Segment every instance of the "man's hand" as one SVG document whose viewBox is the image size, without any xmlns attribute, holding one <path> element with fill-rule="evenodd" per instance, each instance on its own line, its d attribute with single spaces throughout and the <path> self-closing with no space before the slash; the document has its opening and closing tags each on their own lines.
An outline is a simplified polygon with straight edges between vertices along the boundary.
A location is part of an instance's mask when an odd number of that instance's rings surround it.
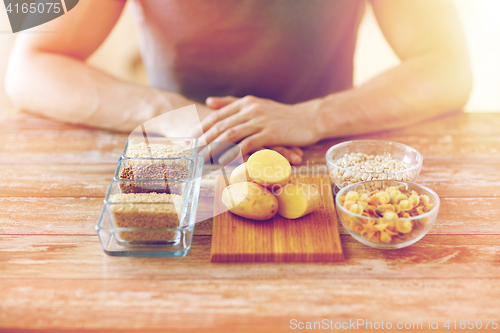
<svg viewBox="0 0 500 333">
<path fill-rule="evenodd" d="M 213 112 L 202 121 L 202 127 L 207 143 L 214 142 L 224 142 L 239 143 L 243 156 L 265 147 L 276 150 L 286 157 L 293 164 L 300 164 L 302 159 L 302 151 L 296 147 L 311 145 L 321 139 L 317 130 L 314 108 L 314 101 L 293 105 L 286 105 L 270 100 L 249 96 L 238 98 L 230 96 L 226 97 L 208 97 L 206 106 L 218 110 Z M 203 133 L 195 133 L 195 136 L 199 136 Z M 290 146 L 295 148 L 286 148 Z"/>
</svg>

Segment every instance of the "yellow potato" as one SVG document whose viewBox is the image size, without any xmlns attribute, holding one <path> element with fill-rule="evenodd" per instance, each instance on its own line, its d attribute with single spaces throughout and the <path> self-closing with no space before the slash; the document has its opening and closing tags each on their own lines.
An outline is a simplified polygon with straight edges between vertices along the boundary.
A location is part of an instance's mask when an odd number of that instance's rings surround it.
<svg viewBox="0 0 500 333">
<path fill-rule="evenodd" d="M 257 184 L 248 182 L 241 182 L 232 184 L 225 188 L 222 193 L 222 202 L 231 213 L 250 219 L 257 220 L 266 220 L 275 216 L 278 210 L 278 202 L 275 196 L 267 189 Z"/>
<path fill-rule="evenodd" d="M 309 184 L 297 183 L 289 183 L 277 190 L 275 194 L 278 201 L 278 214 L 289 219 L 297 219 L 310 213 L 319 208 L 321 201 L 321 197 L 317 188 Z"/>
<path fill-rule="evenodd" d="M 233 170 L 230 176 L 230 183 L 232 184 L 242 182 L 251 182 L 251 179 L 247 171 L 247 163 L 243 163 L 237 167 Z"/>
<path fill-rule="evenodd" d="M 291 175 L 291 166 L 287 159 L 277 152 L 273 150 L 264 149 L 254 153 L 248 158 L 247 167 L 248 173 L 252 180 L 259 184 L 267 187 L 271 187 L 274 185 L 282 186 L 288 183 Z"/>
</svg>

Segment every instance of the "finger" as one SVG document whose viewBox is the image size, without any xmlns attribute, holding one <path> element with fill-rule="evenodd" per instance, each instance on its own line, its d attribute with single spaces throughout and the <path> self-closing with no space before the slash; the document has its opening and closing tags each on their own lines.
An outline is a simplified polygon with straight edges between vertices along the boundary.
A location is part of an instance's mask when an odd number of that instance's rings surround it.
<svg viewBox="0 0 500 333">
<path fill-rule="evenodd" d="M 204 133 L 206 133 L 210 129 L 217 123 L 225 119 L 238 112 L 243 107 L 242 103 L 239 103 L 240 99 L 220 109 L 221 110 L 214 111 L 206 117 L 201 121 L 201 126 Z"/>
<path fill-rule="evenodd" d="M 242 140 L 239 144 L 242 154 L 245 155 L 263 148 L 268 141 L 264 135 L 260 132 L 256 133 L 256 134 L 249 136 Z"/>
<path fill-rule="evenodd" d="M 206 105 L 210 108 L 215 109 L 219 109 L 239 99 L 236 97 L 230 96 L 226 96 L 224 97 L 208 97 L 206 100 Z"/>
<path fill-rule="evenodd" d="M 290 147 L 292 148 L 288 148 L 290 149 L 295 153 L 302 157 L 304 153 L 302 149 L 298 147 Z"/>
<path fill-rule="evenodd" d="M 257 126 L 248 122 L 247 123 L 241 124 L 234 127 L 229 128 L 228 130 L 224 132 L 215 139 L 214 142 L 220 142 L 237 143 L 241 141 L 247 137 L 256 133 L 261 129 Z"/>
<path fill-rule="evenodd" d="M 257 130 L 257 125 L 249 121 L 250 120 L 249 115 L 244 113 L 239 112 L 232 115 L 225 119 L 218 122 L 205 132 L 205 139 L 207 143 L 218 141 L 237 143 L 238 142 L 245 137 L 256 132 Z M 244 131 L 240 133 L 241 128 L 240 126 L 246 124 L 253 127 L 250 133 L 248 128 Z"/>
<path fill-rule="evenodd" d="M 246 124 L 240 125 L 230 129 L 222 134 L 214 140 L 211 144 L 211 146 L 215 147 L 211 150 L 213 155 L 217 155 L 221 153 L 224 153 L 218 161 L 222 164 L 226 164 L 230 162 L 230 161 L 235 158 L 230 156 L 236 156 L 240 151 L 240 145 L 235 145 L 228 150 L 231 145 L 226 143 L 235 143 L 240 141 L 258 132 L 259 130 L 258 128 L 247 123 Z M 230 149 L 233 152 L 229 152 Z M 220 145 L 217 143 L 222 143 Z M 231 160 L 227 159 L 231 158 Z"/>
<path fill-rule="evenodd" d="M 204 158 L 205 162 L 210 161 L 213 163 L 218 160 L 218 155 L 227 151 L 231 150 L 236 151 L 235 157 L 240 151 L 239 145 L 225 142 L 213 142 L 205 146 L 201 146 L 199 149 L 198 154 Z"/>
<path fill-rule="evenodd" d="M 203 131 L 200 126 L 190 130 L 188 135 L 191 137 L 196 138 L 201 142 L 200 137 L 201 139 L 204 134 L 203 135 Z"/>
<path fill-rule="evenodd" d="M 234 164 L 238 165 L 243 163 L 244 161 L 244 157 L 241 152 L 240 148 L 238 145 L 234 145 L 231 149 L 229 149 L 222 154 L 218 160 L 219 165 L 234 165 Z"/>
<path fill-rule="evenodd" d="M 302 161 L 302 157 L 289 148 L 281 146 L 274 146 L 269 148 L 272 149 L 276 151 L 282 155 L 292 164 L 300 164 Z"/>
<path fill-rule="evenodd" d="M 209 145 L 205 146 L 201 149 L 199 150 L 197 155 L 201 156 L 205 162 L 209 161 L 211 156 L 211 154 L 209 146 L 207 146 Z"/>
</svg>

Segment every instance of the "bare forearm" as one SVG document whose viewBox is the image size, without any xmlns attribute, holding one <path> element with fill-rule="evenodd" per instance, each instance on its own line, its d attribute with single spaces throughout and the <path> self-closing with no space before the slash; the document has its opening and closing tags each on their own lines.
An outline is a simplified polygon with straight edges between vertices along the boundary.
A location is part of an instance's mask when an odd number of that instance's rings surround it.
<svg viewBox="0 0 500 333">
<path fill-rule="evenodd" d="M 112 77 L 77 60 L 61 55 L 39 52 L 35 52 L 29 55 L 24 55 L 24 60 L 17 58 L 10 66 L 7 81 L 7 89 L 12 100 L 17 107 L 24 110 L 63 121 L 119 131 L 131 131 L 142 123 L 166 112 L 195 103 L 180 95 L 151 88 L 128 83 Z M 199 115 L 202 119 L 210 111 L 201 105 L 196 105 Z"/>
<path fill-rule="evenodd" d="M 323 99 L 312 101 L 320 119 L 318 123 L 322 138 L 338 137 L 365 133 L 395 128 L 412 124 L 427 118 L 464 106 L 470 93 L 471 87 L 470 71 L 466 59 L 457 59 L 435 51 L 410 60 L 378 76 L 361 87 L 328 96 Z"/>
</svg>

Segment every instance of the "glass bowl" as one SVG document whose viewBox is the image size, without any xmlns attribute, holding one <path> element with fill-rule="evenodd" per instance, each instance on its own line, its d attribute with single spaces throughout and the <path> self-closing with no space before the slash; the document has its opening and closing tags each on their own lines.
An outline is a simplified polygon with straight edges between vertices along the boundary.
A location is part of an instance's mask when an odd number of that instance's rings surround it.
<svg viewBox="0 0 500 333">
<path fill-rule="evenodd" d="M 363 244 L 380 249 L 396 249 L 406 247 L 413 244 L 419 240 L 429 231 L 436 220 L 438 214 L 440 203 L 439 196 L 432 190 L 427 187 L 414 183 L 399 182 L 395 181 L 376 180 L 357 183 L 342 188 L 336 196 L 335 200 L 337 213 L 342 224 L 347 231 L 356 239 Z M 429 204 L 433 205 L 429 211 L 423 214 L 406 218 L 389 219 L 370 217 L 354 213 L 350 210 L 346 209 L 341 203 L 341 198 L 351 191 L 368 190 L 368 192 L 378 190 L 380 191 L 393 186 L 398 187 L 403 185 L 405 189 L 416 191 L 418 195 L 426 195 L 429 199 Z M 389 224 L 391 233 L 388 234 L 387 224 Z M 382 236 L 382 231 L 386 233 Z M 388 237 L 390 237 L 390 241 L 388 243 Z"/>
<path fill-rule="evenodd" d="M 191 247 L 201 183 L 204 160 L 199 155 L 185 180 L 156 179 L 135 179 L 113 180 L 108 189 L 101 214 L 96 228 L 102 247 L 105 253 L 112 256 L 156 257 L 178 257 L 187 255 Z M 175 194 L 180 196 L 180 200 L 166 201 L 151 200 L 125 202 L 117 199 L 114 195 L 128 194 L 133 193 L 139 195 L 152 193 Z"/>
<path fill-rule="evenodd" d="M 327 167 L 332 183 L 336 185 L 339 189 L 348 185 L 363 181 L 376 180 L 392 180 L 408 182 L 414 182 L 418 176 L 422 168 L 423 158 L 422 154 L 415 149 L 409 146 L 400 143 L 380 140 L 355 140 L 341 143 L 330 147 L 326 154 Z M 356 169 L 353 167 L 343 167 L 336 164 L 346 154 L 354 154 L 358 153 L 376 156 L 382 156 L 387 155 L 392 158 L 400 161 L 408 166 L 405 170 L 389 171 L 383 169 L 379 163 L 379 167 L 371 168 L 367 166 L 366 169 Z"/>
</svg>

